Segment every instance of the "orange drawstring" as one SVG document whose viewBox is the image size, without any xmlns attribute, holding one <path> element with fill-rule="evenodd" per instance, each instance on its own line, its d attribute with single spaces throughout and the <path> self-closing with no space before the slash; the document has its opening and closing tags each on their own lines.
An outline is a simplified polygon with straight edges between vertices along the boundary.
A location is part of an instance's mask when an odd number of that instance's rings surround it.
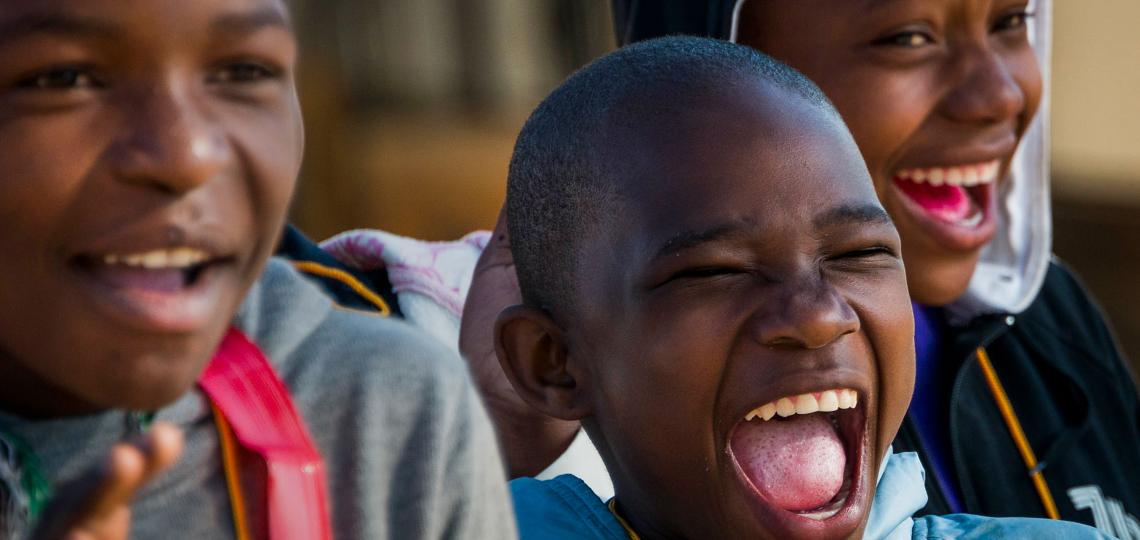
<svg viewBox="0 0 1140 540">
<path fill-rule="evenodd" d="M 377 308 L 382 316 L 388 317 L 391 313 L 391 309 L 381 297 L 366 286 L 349 273 L 338 269 L 325 266 L 318 263 L 307 261 L 295 261 L 292 265 L 299 271 L 336 280 L 346 285 Z"/>
<path fill-rule="evenodd" d="M 1060 519 L 1059 512 L 1044 478 L 1042 471 L 1009 400 L 984 348 L 980 346 L 976 351 L 978 362 L 982 369 L 989 389 L 992 393 L 1008 429 L 1020 453 L 1048 517 L 1055 520 Z"/>
<path fill-rule="evenodd" d="M 618 512 L 616 508 L 616 497 L 611 499 L 607 504 L 607 508 L 616 519 L 624 530 L 630 540 L 640 540 L 639 535 L 634 531 L 630 525 Z"/>
<path fill-rule="evenodd" d="M 211 404 L 221 446 L 224 473 L 230 498 L 235 530 L 235 536 L 237 540 L 250 540 L 245 501 L 241 488 L 238 461 L 237 450 L 232 431 L 221 412 L 216 405 Z"/>
</svg>

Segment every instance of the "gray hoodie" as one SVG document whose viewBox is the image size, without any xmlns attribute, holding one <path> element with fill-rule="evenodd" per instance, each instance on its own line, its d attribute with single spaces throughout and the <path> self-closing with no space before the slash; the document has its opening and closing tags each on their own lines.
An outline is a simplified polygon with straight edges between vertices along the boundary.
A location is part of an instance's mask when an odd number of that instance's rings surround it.
<svg viewBox="0 0 1140 540">
<path fill-rule="evenodd" d="M 262 278 L 250 291 L 234 323 L 260 346 L 285 383 L 326 462 L 333 533 L 338 539 L 515 538 L 515 530 L 502 466 L 490 424 L 461 360 L 452 352 L 403 322 L 346 311 L 334 307 L 324 294 L 280 260 L 271 260 Z M 196 388 L 157 414 L 157 418 L 178 425 L 186 434 L 186 446 L 181 461 L 144 491 L 133 505 L 132 538 L 232 538 L 234 530 L 221 462 L 218 438 L 206 398 Z M 120 410 L 85 417 L 33 422 L 0 413 L 0 429 L 23 438 L 34 450 L 50 483 L 58 484 L 76 476 L 104 459 L 110 447 L 127 433 L 126 415 Z"/>
</svg>

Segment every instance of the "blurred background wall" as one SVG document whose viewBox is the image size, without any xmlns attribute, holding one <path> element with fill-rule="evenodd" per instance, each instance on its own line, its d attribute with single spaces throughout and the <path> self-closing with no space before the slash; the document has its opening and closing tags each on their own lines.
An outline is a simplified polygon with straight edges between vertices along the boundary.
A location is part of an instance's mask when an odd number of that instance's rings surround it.
<svg viewBox="0 0 1140 540">
<path fill-rule="evenodd" d="M 1132 362 L 1134 375 L 1140 372 L 1140 97 L 1140 35 L 1133 26 L 1140 18 L 1140 3 L 1135 0 L 1098 0 L 1084 1 L 1058 0 L 1054 2 L 1055 37 L 1052 87 L 1053 93 L 1052 152 L 1054 204 L 1054 252 L 1078 272 L 1107 313 L 1119 339 Z"/>
<path fill-rule="evenodd" d="M 613 47 L 608 0 L 294 0 L 304 53 L 301 82 L 308 140 L 302 184 L 294 210 L 294 221 L 318 240 L 349 228 L 370 227 L 426 239 L 453 239 L 473 229 L 492 226 L 504 193 L 507 166 L 514 138 L 531 108 L 568 73 Z M 1135 367 L 1140 362 L 1140 257 L 1140 97 L 1140 33 L 1133 27 L 1140 18 L 1140 3 L 1135 0 L 1055 1 L 1055 38 L 1053 69 L 1053 139 L 1055 252 L 1084 278 L 1104 307 Z"/>
</svg>

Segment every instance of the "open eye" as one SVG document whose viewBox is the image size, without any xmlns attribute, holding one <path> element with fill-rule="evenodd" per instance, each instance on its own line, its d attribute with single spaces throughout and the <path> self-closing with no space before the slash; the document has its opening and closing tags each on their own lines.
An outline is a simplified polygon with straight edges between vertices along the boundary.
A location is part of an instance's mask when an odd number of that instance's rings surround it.
<svg viewBox="0 0 1140 540">
<path fill-rule="evenodd" d="M 909 48 L 917 48 L 935 43 L 934 38 L 926 32 L 913 30 L 899 32 L 877 39 L 872 43 L 879 45 Z"/>
<path fill-rule="evenodd" d="M 89 68 L 78 66 L 64 66 L 51 68 L 34 73 L 17 81 L 16 87 L 31 90 L 46 90 L 63 91 L 96 88 L 102 87 L 103 83 L 93 74 Z"/>
<path fill-rule="evenodd" d="M 997 19 L 993 25 L 992 32 L 1019 31 L 1026 29 L 1028 21 L 1033 15 L 1033 14 L 1024 9 L 1021 9 L 1004 15 Z"/>
<path fill-rule="evenodd" d="M 254 61 L 236 61 L 223 64 L 209 74 L 208 82 L 216 84 L 252 84 L 276 79 L 280 77 L 281 70 L 263 63 Z"/>
</svg>

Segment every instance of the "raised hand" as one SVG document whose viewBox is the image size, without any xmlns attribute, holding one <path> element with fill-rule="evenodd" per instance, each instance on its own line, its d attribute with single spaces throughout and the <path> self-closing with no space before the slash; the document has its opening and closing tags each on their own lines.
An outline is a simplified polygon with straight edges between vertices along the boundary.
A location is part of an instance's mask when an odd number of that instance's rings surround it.
<svg viewBox="0 0 1140 540">
<path fill-rule="evenodd" d="M 57 495 L 46 507 L 31 538 L 35 540 L 124 540 L 128 538 L 130 521 L 130 503 L 135 496 L 148 482 L 175 462 L 182 451 L 183 441 L 181 432 L 171 425 L 158 422 L 146 433 L 129 442 L 119 443 L 112 448 L 105 462 L 57 491 Z"/>
</svg>

